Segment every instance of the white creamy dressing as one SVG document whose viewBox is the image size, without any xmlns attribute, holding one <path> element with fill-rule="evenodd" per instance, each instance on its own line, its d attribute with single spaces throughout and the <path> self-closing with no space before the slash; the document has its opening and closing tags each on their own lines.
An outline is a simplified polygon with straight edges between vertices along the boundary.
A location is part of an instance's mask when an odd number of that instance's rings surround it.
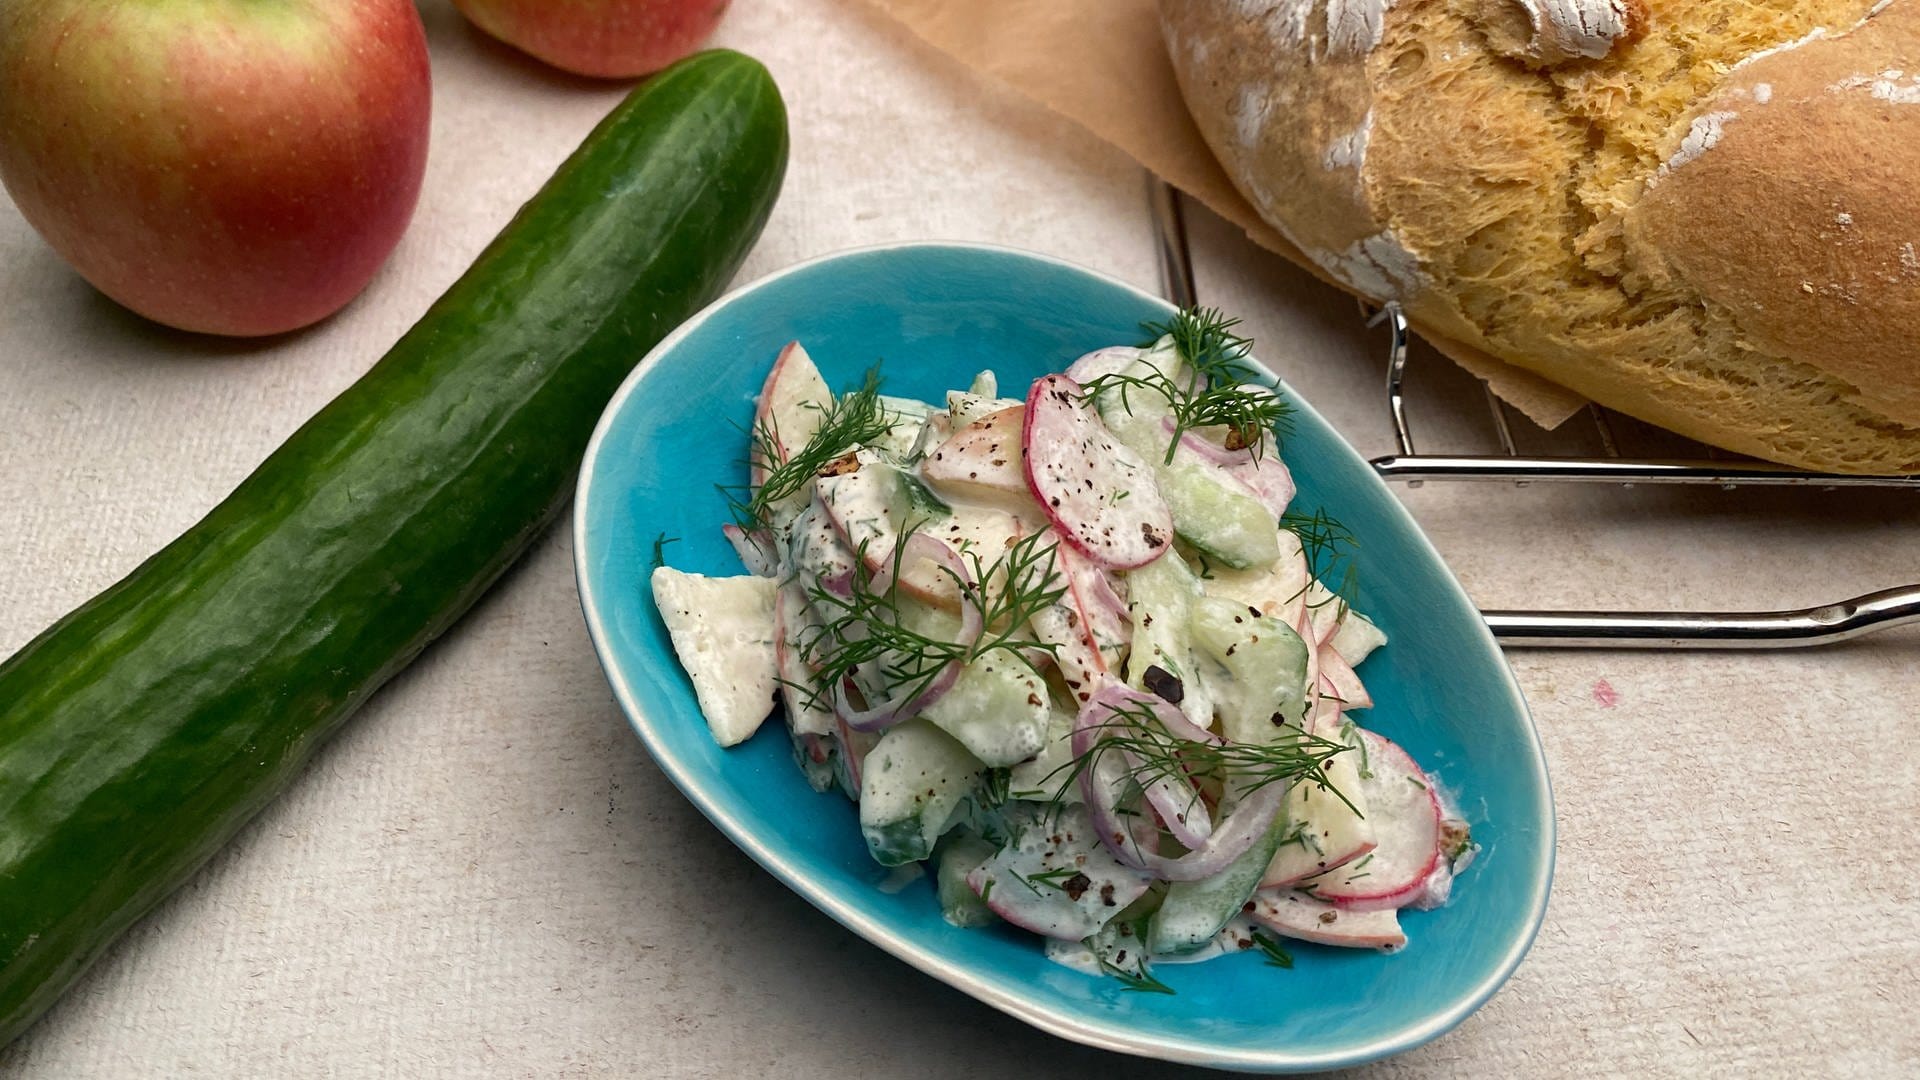
<svg viewBox="0 0 1920 1080">
<path fill-rule="evenodd" d="M 1044 947 L 1046 957 L 1051 961 L 1085 975 L 1100 977 L 1106 973 L 1091 949 L 1082 942 L 1047 938 Z"/>
<path fill-rule="evenodd" d="M 1204 947 L 1192 952 L 1180 954 L 1156 954 L 1151 958 L 1155 963 L 1178 964 L 1203 962 L 1221 956 L 1255 949 L 1254 933 L 1260 929 L 1247 915 L 1235 915 Z"/>
<path fill-rule="evenodd" d="M 1184 953 L 1152 953 L 1146 958 L 1151 965 L 1200 963 L 1223 956 L 1255 949 L 1254 934 L 1261 929 L 1246 915 L 1236 915 L 1208 943 L 1197 950 Z M 1092 949 L 1083 942 L 1048 938 L 1045 944 L 1045 954 L 1049 960 L 1084 974 L 1103 975 L 1105 971 Z M 1117 962 L 1128 970 L 1134 970 L 1136 958 L 1130 956 Z M 1128 944 L 1136 944 L 1138 939 L 1128 938 Z"/>
</svg>

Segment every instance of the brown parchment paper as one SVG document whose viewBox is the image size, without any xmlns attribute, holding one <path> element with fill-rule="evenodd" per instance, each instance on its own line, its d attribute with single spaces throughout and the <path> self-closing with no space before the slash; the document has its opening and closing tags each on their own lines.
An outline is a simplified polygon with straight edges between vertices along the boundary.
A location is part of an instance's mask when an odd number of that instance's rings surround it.
<svg viewBox="0 0 1920 1080">
<path fill-rule="evenodd" d="M 863 0 L 898 21 L 928 43 L 1078 123 L 1247 232 L 1254 241 L 1340 287 L 1262 219 L 1233 186 L 1189 116 L 1162 44 L 1153 0 Z M 1584 399 L 1555 384 L 1460 343 L 1427 336 L 1430 342 L 1534 421 L 1549 428 L 1559 425 L 1585 405 Z"/>
</svg>

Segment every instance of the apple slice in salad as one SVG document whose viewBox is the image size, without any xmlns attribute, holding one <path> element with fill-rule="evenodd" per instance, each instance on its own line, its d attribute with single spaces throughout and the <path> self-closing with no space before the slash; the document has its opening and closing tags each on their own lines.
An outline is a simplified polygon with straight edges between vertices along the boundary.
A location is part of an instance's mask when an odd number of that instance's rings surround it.
<svg viewBox="0 0 1920 1080">
<path fill-rule="evenodd" d="M 726 579 L 655 570 L 660 611 L 717 739 L 731 746 L 779 711 L 808 782 L 855 800 L 870 855 L 885 866 L 931 861 L 940 905 L 956 926 L 1011 925 L 1048 939 L 1048 955 L 1142 989 L 1165 990 L 1149 967 L 1272 944 L 1272 934 L 1325 945 L 1392 950 L 1407 944 L 1398 912 L 1441 904 L 1475 850 L 1467 824 L 1412 756 L 1359 721 L 1372 704 L 1359 669 L 1387 634 L 1351 607 L 1353 537 L 1323 511 L 1301 511 L 1281 452 L 1289 409 L 1284 395 L 1255 381 L 1233 321 L 1201 309 L 1152 326 L 1147 344 L 1099 349 L 1007 398 L 987 371 L 937 405 L 881 395 L 879 373 L 836 395 L 797 342 L 780 350 L 758 399 L 745 486 L 732 492 L 736 520 L 720 527 L 750 573 Z"/>
</svg>

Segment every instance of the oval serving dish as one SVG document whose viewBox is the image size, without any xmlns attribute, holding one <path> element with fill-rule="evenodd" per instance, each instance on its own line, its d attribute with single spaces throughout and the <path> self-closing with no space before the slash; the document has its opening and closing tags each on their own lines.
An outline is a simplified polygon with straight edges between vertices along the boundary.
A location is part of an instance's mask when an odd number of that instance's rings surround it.
<svg viewBox="0 0 1920 1080">
<path fill-rule="evenodd" d="M 1281 971 L 1253 953 L 1154 969 L 1175 994 L 1143 993 L 1048 962 L 1038 938 L 1008 926 L 961 930 L 945 923 L 928 877 L 882 890 L 889 872 L 869 859 L 853 805 L 837 793 L 814 793 L 792 762 L 787 735 L 777 719 L 730 751 L 714 744 L 653 603 L 648 581 L 655 537 L 677 537 L 667 556 L 678 569 L 719 576 L 745 573 L 718 528 L 729 516 L 716 486 L 741 484 L 754 397 L 778 348 L 801 340 L 836 391 L 852 388 L 870 365 L 883 360 L 884 392 L 933 400 L 984 367 L 1019 387 L 1100 346 L 1137 343 L 1142 321 L 1166 319 L 1174 309 L 1154 296 L 1069 264 L 1016 250 L 960 244 L 908 244 L 833 254 L 773 274 L 724 297 L 669 336 L 635 370 L 605 412 L 586 455 L 574 513 L 576 571 L 587 625 L 616 696 L 647 750 L 683 793 L 751 857 L 823 911 L 893 955 L 989 1004 L 1055 1035 L 1120 1052 L 1250 1072 L 1312 1071 L 1356 1064 L 1402 1052 L 1445 1033 L 1487 1000 L 1520 963 L 1544 916 L 1553 864 L 1554 816 L 1543 754 L 1520 691 L 1475 609 L 1406 511 L 1353 449 L 1289 389 L 1298 411 L 1283 450 L 1300 486 L 1296 507 L 1325 507 L 1359 537 L 1357 607 L 1383 626 L 1391 641 L 1361 668 L 1376 704 L 1365 725 L 1400 743 L 1456 796 L 1483 850 L 1458 881 L 1448 907 L 1403 915 L 1410 945 L 1393 956 L 1289 942 L 1295 967 Z"/>
</svg>

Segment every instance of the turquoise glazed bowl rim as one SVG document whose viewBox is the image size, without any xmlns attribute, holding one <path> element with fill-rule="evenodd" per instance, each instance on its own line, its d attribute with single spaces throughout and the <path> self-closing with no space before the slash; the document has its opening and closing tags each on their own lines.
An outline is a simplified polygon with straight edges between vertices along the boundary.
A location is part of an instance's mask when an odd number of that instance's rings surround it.
<svg viewBox="0 0 1920 1080">
<path fill-rule="evenodd" d="M 1089 1008 L 1077 1008 L 1032 985 L 995 978 L 984 960 L 943 955 L 904 922 L 877 912 L 875 899 L 832 888 L 825 876 L 799 865 L 804 854 L 748 822 L 751 799 L 732 779 L 674 745 L 686 732 L 671 732 L 643 701 L 640 687 L 670 679 L 691 699 L 668 646 L 664 656 L 644 654 L 613 627 L 622 605 L 653 607 L 643 572 L 608 558 L 613 533 L 595 528 L 596 518 L 617 514 L 621 493 L 606 473 L 634 467 L 607 447 L 616 433 L 643 423 L 637 416 L 651 406 L 644 388 L 717 316 L 814 277 L 874 270 L 871 261 L 989 266 L 995 271 L 1064 283 L 1124 302 L 1161 319 L 1174 310 L 1166 301 L 1108 276 L 1050 256 L 995 245 L 953 242 L 913 242 L 862 247 L 831 253 L 789 266 L 732 291 L 669 334 L 638 364 L 611 400 L 589 443 L 578 483 L 572 523 L 576 577 L 587 628 L 616 698 L 647 750 L 683 794 L 749 856 L 822 911 L 892 955 L 999 1010 L 1057 1036 L 1104 1049 L 1171 1061 L 1254 1072 L 1306 1072 L 1363 1064 L 1412 1049 L 1450 1031 L 1490 998 L 1522 961 L 1544 920 L 1554 864 L 1554 814 L 1544 753 L 1529 711 L 1500 650 L 1464 592 L 1410 515 L 1365 463 L 1297 393 L 1287 388 L 1303 425 L 1330 435 L 1343 472 L 1364 469 L 1389 525 L 1439 570 L 1421 587 L 1435 590 L 1429 602 L 1445 609 L 1460 650 L 1490 660 L 1498 675 L 1491 687 L 1528 751 L 1504 762 L 1535 820 L 1506 823 L 1518 838 L 1482 854 L 1500 858 L 1513 913 L 1499 929 L 1498 954 L 1481 958 L 1476 974 L 1411 1020 L 1375 1030 L 1356 1020 L 1352 1036 L 1307 1050 L 1283 1041 L 1210 1039 L 1205 1032 L 1146 1032 Z M 637 573 L 640 586 L 618 589 L 604 575 Z M 1495 887 L 1467 870 L 1461 888 Z M 1464 933 L 1450 948 L 1479 949 Z M 707 412 L 707 422 L 725 426 L 726 418 L 719 410 Z M 1245 955 L 1198 966 L 1203 971 L 1220 963 L 1254 960 Z M 1473 787 L 1454 765 L 1453 786 Z M 782 341 L 763 342 L 768 359 Z M 954 370 L 949 385 L 972 374 Z"/>
</svg>

